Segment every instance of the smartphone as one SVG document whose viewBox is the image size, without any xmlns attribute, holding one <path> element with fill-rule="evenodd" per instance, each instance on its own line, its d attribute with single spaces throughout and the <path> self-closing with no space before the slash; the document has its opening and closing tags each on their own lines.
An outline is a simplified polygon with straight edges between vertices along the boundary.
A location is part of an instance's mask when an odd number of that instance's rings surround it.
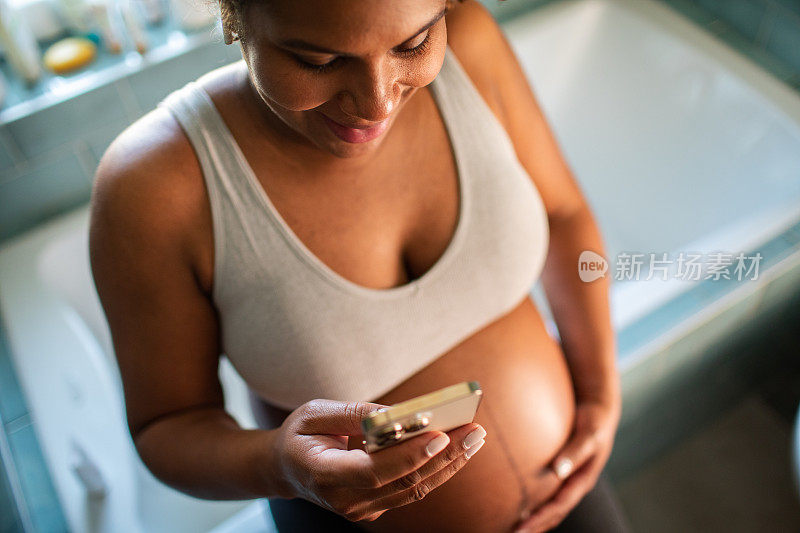
<svg viewBox="0 0 800 533">
<path fill-rule="evenodd" d="M 363 443 L 368 454 L 399 443 L 407 439 L 428 431 L 439 431 L 446 432 L 462 425 L 472 422 L 482 397 L 482 391 L 477 381 L 465 381 L 415 398 L 373 411 L 363 418 L 361 424 L 364 436 Z"/>
</svg>

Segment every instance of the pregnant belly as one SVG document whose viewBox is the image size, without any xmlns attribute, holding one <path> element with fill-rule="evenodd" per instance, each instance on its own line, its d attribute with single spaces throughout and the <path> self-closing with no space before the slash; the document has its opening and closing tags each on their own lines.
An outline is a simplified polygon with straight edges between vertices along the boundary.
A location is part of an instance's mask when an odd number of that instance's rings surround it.
<svg viewBox="0 0 800 533">
<path fill-rule="evenodd" d="M 537 308 L 527 296 L 511 311 L 472 335 L 385 395 L 368 400 L 389 405 L 462 381 L 479 380 L 484 393 L 474 420 L 486 429 L 485 445 L 449 480 L 431 492 L 421 501 L 389 510 L 374 522 L 358 522 L 360 528 L 375 532 L 430 530 L 441 531 L 507 532 L 517 520 L 522 505 L 531 506 L 550 497 L 558 489 L 559 482 L 548 466 L 568 438 L 574 418 L 574 399 L 571 378 L 561 348 L 547 333 Z M 279 421 L 259 419 L 263 427 L 275 427 Z"/>
<path fill-rule="evenodd" d="M 388 393 L 374 402 L 389 405 L 463 380 L 479 380 L 484 394 L 474 420 L 487 430 L 486 443 L 458 473 L 419 502 L 390 510 L 373 522 L 360 522 L 359 526 L 374 532 L 417 530 L 423 525 L 426 530 L 441 531 L 502 532 L 511 530 L 525 501 L 530 505 L 543 501 L 554 493 L 560 484 L 548 465 L 569 437 L 574 417 L 574 399 L 571 378 L 560 346 L 548 335 L 539 313 L 530 298 L 525 298 L 515 309 L 479 331 Z"/>
</svg>

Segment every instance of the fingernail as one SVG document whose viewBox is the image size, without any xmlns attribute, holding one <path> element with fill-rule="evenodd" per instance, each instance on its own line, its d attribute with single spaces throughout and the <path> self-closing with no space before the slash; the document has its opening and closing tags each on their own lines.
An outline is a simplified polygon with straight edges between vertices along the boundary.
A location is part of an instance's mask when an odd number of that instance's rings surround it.
<svg viewBox="0 0 800 533">
<path fill-rule="evenodd" d="M 468 459 L 473 455 L 482 447 L 485 442 L 485 440 L 481 439 L 481 440 L 467 450 L 464 455 Z"/>
<path fill-rule="evenodd" d="M 561 458 L 556 464 L 554 469 L 556 474 L 560 479 L 564 479 L 571 473 L 573 466 L 573 462 L 568 458 Z"/>
<path fill-rule="evenodd" d="M 426 452 L 428 457 L 432 457 L 440 452 L 447 446 L 450 441 L 448 434 L 441 434 L 430 441 L 426 447 Z"/>
<path fill-rule="evenodd" d="M 468 449 L 475 445 L 478 441 L 482 440 L 487 434 L 484 428 L 479 426 L 479 427 L 470 432 L 465 438 L 462 444 L 465 449 Z"/>
</svg>

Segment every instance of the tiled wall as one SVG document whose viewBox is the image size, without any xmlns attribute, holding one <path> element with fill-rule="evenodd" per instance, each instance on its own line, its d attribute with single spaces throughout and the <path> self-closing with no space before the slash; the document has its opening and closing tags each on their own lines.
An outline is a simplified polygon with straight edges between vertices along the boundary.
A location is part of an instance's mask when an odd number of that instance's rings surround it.
<svg viewBox="0 0 800 533">
<path fill-rule="evenodd" d="M 14 372 L 4 331 L 0 322 L 0 454 L 3 458 L 0 462 L 0 531 L 24 531 L 61 532 L 67 530 L 62 510 L 39 445 L 27 406 Z"/>
<path fill-rule="evenodd" d="M 100 158 L 109 144 L 124 128 L 149 111 L 170 92 L 210 70 L 241 58 L 238 45 L 228 46 L 221 43 L 208 43 L 167 61 L 155 64 L 132 75 L 94 89 L 62 103 L 0 126 L 0 241 L 12 236 L 88 200 L 93 176 Z"/>
<path fill-rule="evenodd" d="M 662 0 L 717 35 L 738 50 L 768 69 L 776 76 L 800 90 L 800 0 Z"/>
</svg>

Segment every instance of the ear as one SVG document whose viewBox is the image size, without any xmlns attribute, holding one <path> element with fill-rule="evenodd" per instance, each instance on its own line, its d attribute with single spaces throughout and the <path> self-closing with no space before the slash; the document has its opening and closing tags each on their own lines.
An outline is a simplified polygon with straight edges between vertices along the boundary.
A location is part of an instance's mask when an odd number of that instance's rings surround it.
<svg viewBox="0 0 800 533">
<path fill-rule="evenodd" d="M 220 4 L 220 14 L 223 38 L 226 45 L 230 45 L 235 41 L 240 39 L 241 35 L 240 28 L 238 2 L 235 0 L 219 0 Z"/>
</svg>

